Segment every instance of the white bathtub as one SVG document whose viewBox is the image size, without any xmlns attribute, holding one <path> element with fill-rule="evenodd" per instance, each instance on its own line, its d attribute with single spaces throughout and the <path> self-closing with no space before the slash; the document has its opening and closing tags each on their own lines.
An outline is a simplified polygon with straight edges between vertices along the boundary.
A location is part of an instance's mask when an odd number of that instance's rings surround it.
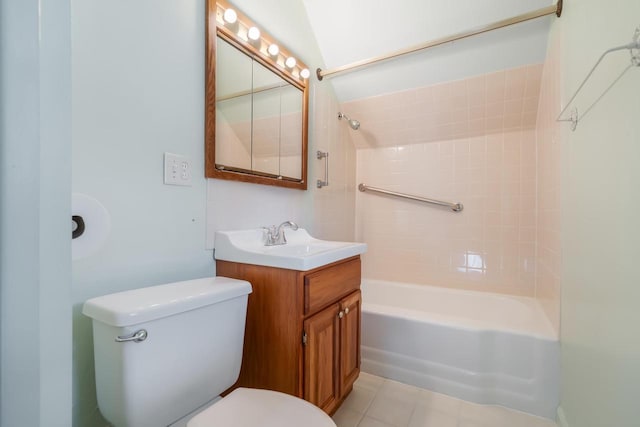
<svg viewBox="0 0 640 427">
<path fill-rule="evenodd" d="M 559 401 L 559 344 L 556 334 L 535 299 L 478 292 L 454 290 L 437 287 L 363 279 L 362 330 L 362 367 L 363 371 L 478 403 L 495 404 L 554 419 Z"/>
</svg>

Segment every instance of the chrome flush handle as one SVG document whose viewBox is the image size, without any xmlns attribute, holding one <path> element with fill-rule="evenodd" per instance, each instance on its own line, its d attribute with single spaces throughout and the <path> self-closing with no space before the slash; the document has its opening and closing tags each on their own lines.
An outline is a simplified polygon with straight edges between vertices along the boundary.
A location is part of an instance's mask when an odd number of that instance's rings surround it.
<svg viewBox="0 0 640 427">
<path fill-rule="evenodd" d="M 141 329 L 132 334 L 123 336 L 118 336 L 115 338 L 115 342 L 127 342 L 132 341 L 138 343 L 144 341 L 148 337 L 148 333 L 145 329 Z"/>
</svg>

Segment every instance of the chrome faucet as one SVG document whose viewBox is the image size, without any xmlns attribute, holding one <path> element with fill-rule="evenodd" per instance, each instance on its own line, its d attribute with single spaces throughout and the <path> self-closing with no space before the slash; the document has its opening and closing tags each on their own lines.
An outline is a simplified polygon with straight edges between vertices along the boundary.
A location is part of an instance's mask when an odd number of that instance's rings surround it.
<svg viewBox="0 0 640 427">
<path fill-rule="evenodd" d="M 294 231 L 298 229 L 298 225 L 291 221 L 285 221 L 277 227 L 273 225 L 269 227 L 263 227 L 267 232 L 265 246 L 283 245 L 287 243 L 286 237 L 285 236 L 284 229 L 286 226 L 290 227 Z"/>
</svg>

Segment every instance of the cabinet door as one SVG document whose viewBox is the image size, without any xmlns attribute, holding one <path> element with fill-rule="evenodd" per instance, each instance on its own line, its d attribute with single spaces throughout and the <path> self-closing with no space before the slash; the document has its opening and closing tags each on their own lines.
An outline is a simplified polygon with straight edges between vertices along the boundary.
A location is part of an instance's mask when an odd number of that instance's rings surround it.
<svg viewBox="0 0 640 427">
<path fill-rule="evenodd" d="M 305 321 L 304 328 L 306 335 L 306 345 L 304 349 L 304 363 L 305 399 L 329 413 L 333 411 L 339 400 L 338 364 L 339 344 L 339 330 L 340 326 L 338 314 L 340 310 L 339 304 L 333 304 Z"/>
<path fill-rule="evenodd" d="M 350 390 L 358 376 L 360 371 L 360 352 L 361 308 L 361 291 L 356 291 L 341 301 L 340 306 L 340 312 L 344 313 L 340 321 L 340 373 L 339 377 L 340 385 L 340 395 L 341 397 Z"/>
</svg>

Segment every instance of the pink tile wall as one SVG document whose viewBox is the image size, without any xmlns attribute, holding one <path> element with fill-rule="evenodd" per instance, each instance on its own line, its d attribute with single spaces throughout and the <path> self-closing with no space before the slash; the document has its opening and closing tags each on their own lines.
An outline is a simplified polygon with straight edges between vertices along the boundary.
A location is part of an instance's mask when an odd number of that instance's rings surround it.
<svg viewBox="0 0 640 427">
<path fill-rule="evenodd" d="M 312 196 L 313 209 L 312 213 L 314 217 L 312 234 L 316 237 L 327 240 L 350 241 L 355 240 L 355 191 L 356 151 L 349 137 L 350 130 L 346 124 L 338 120 L 339 104 L 333 92 L 325 85 L 317 84 L 312 86 L 311 100 L 312 114 L 312 128 L 310 136 L 309 177 L 309 192 Z M 329 153 L 329 185 L 318 190 L 316 183 L 318 179 L 325 180 L 324 159 L 318 160 L 315 155 L 318 150 Z"/>
<path fill-rule="evenodd" d="M 342 111 L 361 121 L 361 131 L 349 133 L 357 147 L 357 182 L 405 193 L 463 203 L 465 208 L 461 214 L 415 202 L 367 193 L 358 193 L 356 200 L 356 238 L 369 244 L 369 251 L 363 258 L 364 277 L 530 296 L 535 296 L 536 252 L 536 143 L 535 130 L 542 65 L 533 65 L 439 85 L 346 103 Z"/>
<path fill-rule="evenodd" d="M 430 143 L 402 145 L 380 149 L 360 149 L 357 154 L 357 181 L 373 186 L 432 198 L 464 203 L 464 210 L 459 213 L 421 203 L 367 193 L 358 193 L 356 207 L 357 239 L 368 243 L 369 249 L 363 260 L 364 277 L 512 294 L 533 296 L 535 288 L 535 161 L 535 131 L 519 131 Z"/>
<path fill-rule="evenodd" d="M 562 258 L 561 233 L 561 186 L 562 182 L 561 165 L 561 142 L 568 125 L 556 122 L 556 117 L 560 109 L 560 77 L 558 44 L 550 44 L 543 72 L 536 132 L 537 132 L 537 176 L 538 180 L 537 227 L 537 269 L 536 296 L 555 329 L 559 332 Z"/>
<path fill-rule="evenodd" d="M 542 65 L 538 64 L 498 72 L 462 80 L 374 97 L 345 103 L 342 108 L 348 116 L 358 119 L 362 125 L 362 131 L 352 136 L 357 148 L 370 148 L 420 143 L 481 136 L 489 134 L 534 129 L 536 124 Z"/>
</svg>

